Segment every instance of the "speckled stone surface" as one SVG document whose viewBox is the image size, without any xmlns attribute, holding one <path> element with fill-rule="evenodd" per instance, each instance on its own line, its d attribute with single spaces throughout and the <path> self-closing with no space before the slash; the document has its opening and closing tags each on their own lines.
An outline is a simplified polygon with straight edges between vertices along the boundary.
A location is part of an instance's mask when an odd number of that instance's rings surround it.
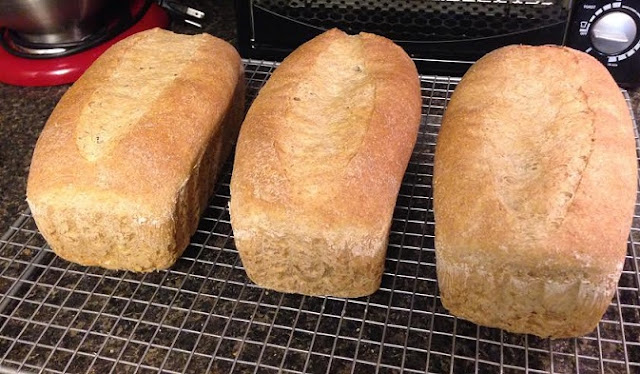
<svg viewBox="0 0 640 374">
<path fill-rule="evenodd" d="M 33 150 L 38 137 L 48 117 L 58 101 L 70 85 L 51 87 L 19 87 L 0 84 L 0 235 L 6 231 L 19 213 L 27 207 L 25 200 L 26 180 Z M 172 27 L 175 32 L 195 34 L 202 32 L 206 32 L 236 44 L 236 31 L 234 7 L 232 0 L 216 1 L 197 0 L 185 2 L 195 8 L 203 11 L 207 14 L 206 19 L 203 23 L 203 30 L 188 25 L 181 21 L 175 21 Z"/>
<path fill-rule="evenodd" d="M 11 223 L 26 206 L 24 195 L 27 175 L 32 152 L 38 136 L 48 116 L 68 86 L 37 88 L 25 88 L 9 86 L 0 84 L 0 235 L 5 232 Z M 113 276 L 100 285 L 99 293 L 106 295 L 118 288 L 117 294 L 123 297 L 107 299 L 97 295 L 84 304 L 86 310 L 101 309 L 116 316 L 126 307 L 126 316 L 135 319 L 143 313 L 138 302 L 127 307 L 126 298 L 135 292 L 133 282 L 115 282 L 122 273 L 109 271 L 104 274 Z M 187 3 L 208 13 L 207 21 L 203 23 L 204 31 L 235 43 L 236 37 L 233 2 L 229 0 L 215 2 L 200 0 Z M 134 329 L 130 320 L 117 324 L 112 317 L 102 316 L 94 321 L 94 315 L 82 313 L 73 321 L 73 325 L 80 329 L 92 324 L 94 331 L 103 333 L 109 331 L 115 336 L 131 337 Z M 195 338 L 187 334 L 185 339 L 177 338 L 174 329 L 135 328 L 136 340 L 145 341 L 153 337 L 156 345 L 165 346 L 173 345 L 187 351 L 193 349 Z M 99 278 L 91 277 L 78 278 L 82 271 L 82 267 L 71 265 L 78 273 L 42 281 L 70 287 L 75 284 L 80 289 L 92 290 Z M 476 336 L 487 341 L 501 341 L 498 330 L 479 328 L 465 321 L 459 321 L 456 327 L 458 333 L 468 336 Z M 202 305 L 198 304 L 198 309 L 211 310 L 218 315 L 226 316 L 232 314 L 231 309 L 235 308 L 229 300 L 221 299 L 210 305 L 213 301 L 206 299 Z M 479 344 L 475 352 L 456 352 L 463 355 L 485 357 L 494 362 L 499 361 L 499 351 L 495 352 L 495 345 Z M 160 305 L 167 305 L 176 294 L 154 293 L 152 289 L 146 289 L 135 296 L 142 300 L 151 300 Z M 321 306 L 318 298 L 309 298 L 305 307 L 316 312 L 325 307 L 325 312 L 331 311 L 331 303 L 337 304 L 332 314 L 340 315 L 343 305 L 340 300 L 331 300 L 328 305 Z M 53 305 L 63 304 L 62 296 L 46 294 L 46 289 L 34 289 L 29 300 L 47 299 Z M 145 359 L 145 364 L 152 366 L 161 366 L 167 352 L 152 348 Z M 612 348 L 605 345 L 601 353 L 595 347 L 580 347 L 582 354 L 607 357 L 619 357 L 621 353 L 609 352 Z M 123 345 L 122 340 L 107 339 L 103 355 L 117 355 Z M 286 344 L 290 334 L 284 330 L 281 334 L 276 331 L 272 332 L 269 344 L 282 346 Z M 163 273 L 157 272 L 146 276 L 133 274 L 126 275 L 136 281 L 144 278 L 148 284 L 162 283 L 159 279 Z M 384 321 L 389 317 L 387 309 L 371 308 L 367 318 L 376 321 Z M 123 356 L 124 360 L 136 361 L 144 347 L 131 344 Z M 429 367 L 431 371 L 447 372 L 451 369 L 446 360 L 432 359 Z M 341 339 L 334 348 L 336 353 L 345 352 L 344 356 L 350 356 L 353 349 L 352 342 Z M 83 348 L 92 352 L 99 348 L 90 344 L 102 344 L 104 338 L 96 333 L 90 336 Z M 55 315 L 56 323 L 63 326 L 69 324 L 74 317 L 71 311 L 67 310 Z M 377 346 L 364 344 L 360 351 L 361 358 L 378 357 Z M 222 322 L 212 319 L 204 329 L 210 333 L 220 335 L 224 326 Z M 565 340 L 552 343 L 556 352 L 574 352 L 570 342 Z M 204 317 L 197 315 L 185 328 L 197 331 L 203 330 Z M 268 307 L 263 315 L 260 309 L 254 317 L 256 321 L 263 320 L 267 322 L 277 319 Z M 178 313 L 165 316 L 164 323 L 168 325 L 180 325 L 184 316 Z M 54 368 L 66 364 L 68 357 L 50 356 L 47 366 Z M 282 356 L 268 351 L 262 357 L 263 362 L 278 365 Z M 241 325 L 231 325 L 226 332 L 226 336 L 242 336 L 245 330 Z M 640 108 L 640 90 L 630 91 L 636 117 Z M 405 338 L 400 331 L 390 330 L 385 340 L 403 342 Z M 177 22 L 172 29 L 185 33 L 197 33 L 201 31 Z M 506 334 L 505 342 L 521 347 L 523 336 Z M 321 326 L 311 319 L 307 321 L 300 319 L 297 324 L 310 331 Z M 382 327 L 370 324 L 367 335 L 382 339 Z M 206 372 L 207 360 L 203 364 L 194 361 L 189 367 L 189 372 Z M 14 330 L 5 329 L 3 333 L 16 337 L 20 335 L 24 325 L 17 321 Z M 266 303 L 278 304 L 279 294 L 267 292 L 262 301 Z M 44 308 L 40 312 L 42 321 L 50 321 L 56 309 Z M 182 278 L 164 280 L 165 287 L 176 289 L 180 287 Z M 292 316 L 280 311 L 277 322 L 283 325 L 290 325 Z M 60 339 L 60 335 L 46 335 L 41 342 L 53 345 Z M 547 340 L 530 340 L 528 346 L 546 349 Z M 55 267 L 64 268 L 68 265 L 62 260 L 51 255 L 47 261 L 52 261 Z M 372 300 L 383 305 L 390 303 L 383 293 L 377 293 Z M 75 364 L 67 368 L 67 373 L 84 372 L 86 366 Z M 216 295 L 223 291 L 205 286 L 202 290 L 204 295 Z M 33 363 L 40 365 L 49 354 L 33 355 Z M 219 362 L 210 368 L 210 372 L 225 371 L 224 362 Z M 78 308 L 83 300 L 64 301 L 66 307 Z M 104 361 L 105 371 L 99 366 L 92 368 L 93 372 L 106 372 L 111 367 L 109 361 Z M 442 327 L 437 323 L 449 323 L 444 319 L 434 322 L 436 331 L 448 331 L 449 327 Z M 299 297 L 290 296 L 291 308 L 302 304 Z M 211 263 L 218 258 L 214 251 L 203 251 L 202 256 L 211 256 Z M 345 324 L 344 328 L 357 335 L 360 327 Z M 253 328 L 248 334 L 259 336 L 267 333 L 259 328 Z M 255 361 L 259 351 L 241 357 L 247 361 Z M 191 305 L 189 300 L 176 299 L 175 306 L 185 303 L 183 310 Z M 38 235 L 32 239 L 31 245 L 38 247 L 43 241 Z M 28 261 L 31 257 L 30 250 L 24 250 L 18 254 Z M 224 355 L 225 348 L 235 352 L 238 346 L 221 347 L 219 355 Z M 565 372 L 563 362 L 555 362 L 557 372 Z M 441 336 L 443 348 L 451 346 L 446 336 Z M 232 293 L 236 289 L 229 289 L 229 297 L 249 297 Z M 384 359 L 395 362 L 402 359 L 392 357 L 395 353 Z M 180 271 L 182 265 L 191 263 L 184 260 L 175 266 Z M 337 326 L 330 324 L 326 331 L 337 331 Z M 72 343 L 80 337 L 72 335 L 66 340 Z M 200 255 L 187 252 L 185 257 L 194 258 Z M 511 360 L 508 349 L 505 360 L 518 361 L 517 357 Z M 422 276 L 431 279 L 435 278 L 434 272 Z M 216 271 L 224 272 L 229 269 L 221 266 Z M 416 346 L 421 342 L 409 341 L 409 345 Z M 609 336 L 607 330 L 602 330 L 603 338 Z M 204 269 L 200 272 L 194 268 L 195 273 L 208 273 Z M 47 272 L 54 277 L 58 272 Z M 222 272 L 216 277 L 225 278 Z M 188 251 L 194 251 L 196 247 L 190 247 Z M 302 346 L 309 341 L 301 340 Z M 358 316 L 365 312 L 357 310 Z M 435 310 L 441 314 L 445 310 Z M 0 343 L 0 353 L 4 349 Z M 6 251 L 14 249 L 7 246 Z M 407 306 L 412 302 L 407 300 Z"/>
<path fill-rule="evenodd" d="M 640 120 L 638 116 L 640 112 L 640 88 L 629 89 L 629 96 L 630 94 L 632 104 L 633 112 L 635 116 L 636 120 Z"/>
<path fill-rule="evenodd" d="M 41 131 L 49 115 L 59 99 L 67 89 L 69 85 L 53 87 L 43 87 L 33 88 L 17 87 L 0 84 L 0 217 L 0 232 L 5 232 L 10 224 L 17 216 L 18 212 L 24 210 L 27 206 L 25 200 L 26 179 L 34 146 Z"/>
</svg>

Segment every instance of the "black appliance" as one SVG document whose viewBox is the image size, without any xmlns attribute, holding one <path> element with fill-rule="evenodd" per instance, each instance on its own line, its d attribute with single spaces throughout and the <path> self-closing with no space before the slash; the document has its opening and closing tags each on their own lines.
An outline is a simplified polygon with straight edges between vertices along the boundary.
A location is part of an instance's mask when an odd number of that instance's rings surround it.
<svg viewBox="0 0 640 374">
<path fill-rule="evenodd" d="M 366 31 L 386 36 L 402 46 L 414 58 L 421 74 L 433 74 L 462 75 L 472 63 L 491 50 L 510 44 L 552 44 L 565 45 L 588 52 L 606 65 L 619 84 L 628 86 L 640 84 L 640 55 L 635 53 L 640 47 L 640 0 L 535 0 L 529 1 L 511 0 L 268 0 L 236 0 L 240 52 L 246 58 L 280 60 L 299 45 L 325 30 L 336 27 L 350 33 Z"/>
</svg>

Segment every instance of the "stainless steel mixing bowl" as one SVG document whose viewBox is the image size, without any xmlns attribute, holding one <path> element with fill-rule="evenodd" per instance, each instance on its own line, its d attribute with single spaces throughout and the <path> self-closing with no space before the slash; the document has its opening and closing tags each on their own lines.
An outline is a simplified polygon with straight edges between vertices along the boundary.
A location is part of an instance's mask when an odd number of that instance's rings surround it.
<svg viewBox="0 0 640 374">
<path fill-rule="evenodd" d="M 29 42 L 47 44 L 78 42 L 89 35 L 96 29 L 103 26 L 99 14 L 107 5 L 107 0 L 0 0 L 0 27 L 5 27 L 14 31 Z"/>
</svg>

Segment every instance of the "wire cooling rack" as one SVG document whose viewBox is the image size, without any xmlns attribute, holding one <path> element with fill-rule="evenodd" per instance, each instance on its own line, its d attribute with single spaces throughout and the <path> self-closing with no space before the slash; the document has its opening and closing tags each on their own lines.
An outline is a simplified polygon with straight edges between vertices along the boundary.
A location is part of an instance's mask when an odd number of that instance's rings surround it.
<svg viewBox="0 0 640 374">
<path fill-rule="evenodd" d="M 436 280 L 431 182 L 434 148 L 443 110 L 458 80 L 446 77 L 422 77 L 423 113 L 419 138 L 403 182 L 395 210 L 381 289 L 369 297 L 355 299 L 309 297 L 266 291 L 248 281 L 235 248 L 227 209 L 231 165 L 228 161 L 212 199 L 186 252 L 170 270 L 141 274 L 84 267 L 57 258 L 42 239 L 28 211 L 21 215 L 0 240 L 0 372 L 95 373 L 222 373 L 233 372 L 354 373 L 387 372 L 480 373 L 500 372 L 561 373 L 640 373 L 640 208 L 638 204 L 619 288 L 596 331 L 582 338 L 551 341 L 479 326 L 449 315 L 440 302 Z M 253 99 L 276 65 L 269 62 L 248 60 L 245 64 L 249 102 Z"/>
</svg>

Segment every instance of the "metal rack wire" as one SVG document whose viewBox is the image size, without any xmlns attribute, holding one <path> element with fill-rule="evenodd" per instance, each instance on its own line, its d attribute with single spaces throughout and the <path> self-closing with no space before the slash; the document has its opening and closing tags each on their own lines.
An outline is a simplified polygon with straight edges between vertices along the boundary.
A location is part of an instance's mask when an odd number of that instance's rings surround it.
<svg viewBox="0 0 640 374">
<path fill-rule="evenodd" d="M 640 205 L 636 210 L 623 273 L 614 299 L 595 332 L 582 338 L 554 341 L 482 327 L 451 316 L 441 305 L 437 288 L 433 235 L 434 225 L 431 198 L 431 180 L 435 143 L 444 108 L 458 80 L 446 77 L 422 77 L 423 113 L 420 134 L 397 201 L 381 290 L 368 297 L 354 299 L 308 297 L 265 291 L 247 280 L 235 248 L 227 209 L 231 163 L 226 166 L 215 193 L 185 254 L 170 270 L 144 274 L 83 267 L 57 258 L 44 242 L 28 212 L 23 213 L 0 239 L 0 372 L 94 373 L 289 372 L 327 373 L 396 372 L 423 373 L 472 372 L 539 373 L 640 372 Z M 276 65 L 269 62 L 248 60 L 245 64 L 249 101 L 253 99 Z"/>
</svg>

